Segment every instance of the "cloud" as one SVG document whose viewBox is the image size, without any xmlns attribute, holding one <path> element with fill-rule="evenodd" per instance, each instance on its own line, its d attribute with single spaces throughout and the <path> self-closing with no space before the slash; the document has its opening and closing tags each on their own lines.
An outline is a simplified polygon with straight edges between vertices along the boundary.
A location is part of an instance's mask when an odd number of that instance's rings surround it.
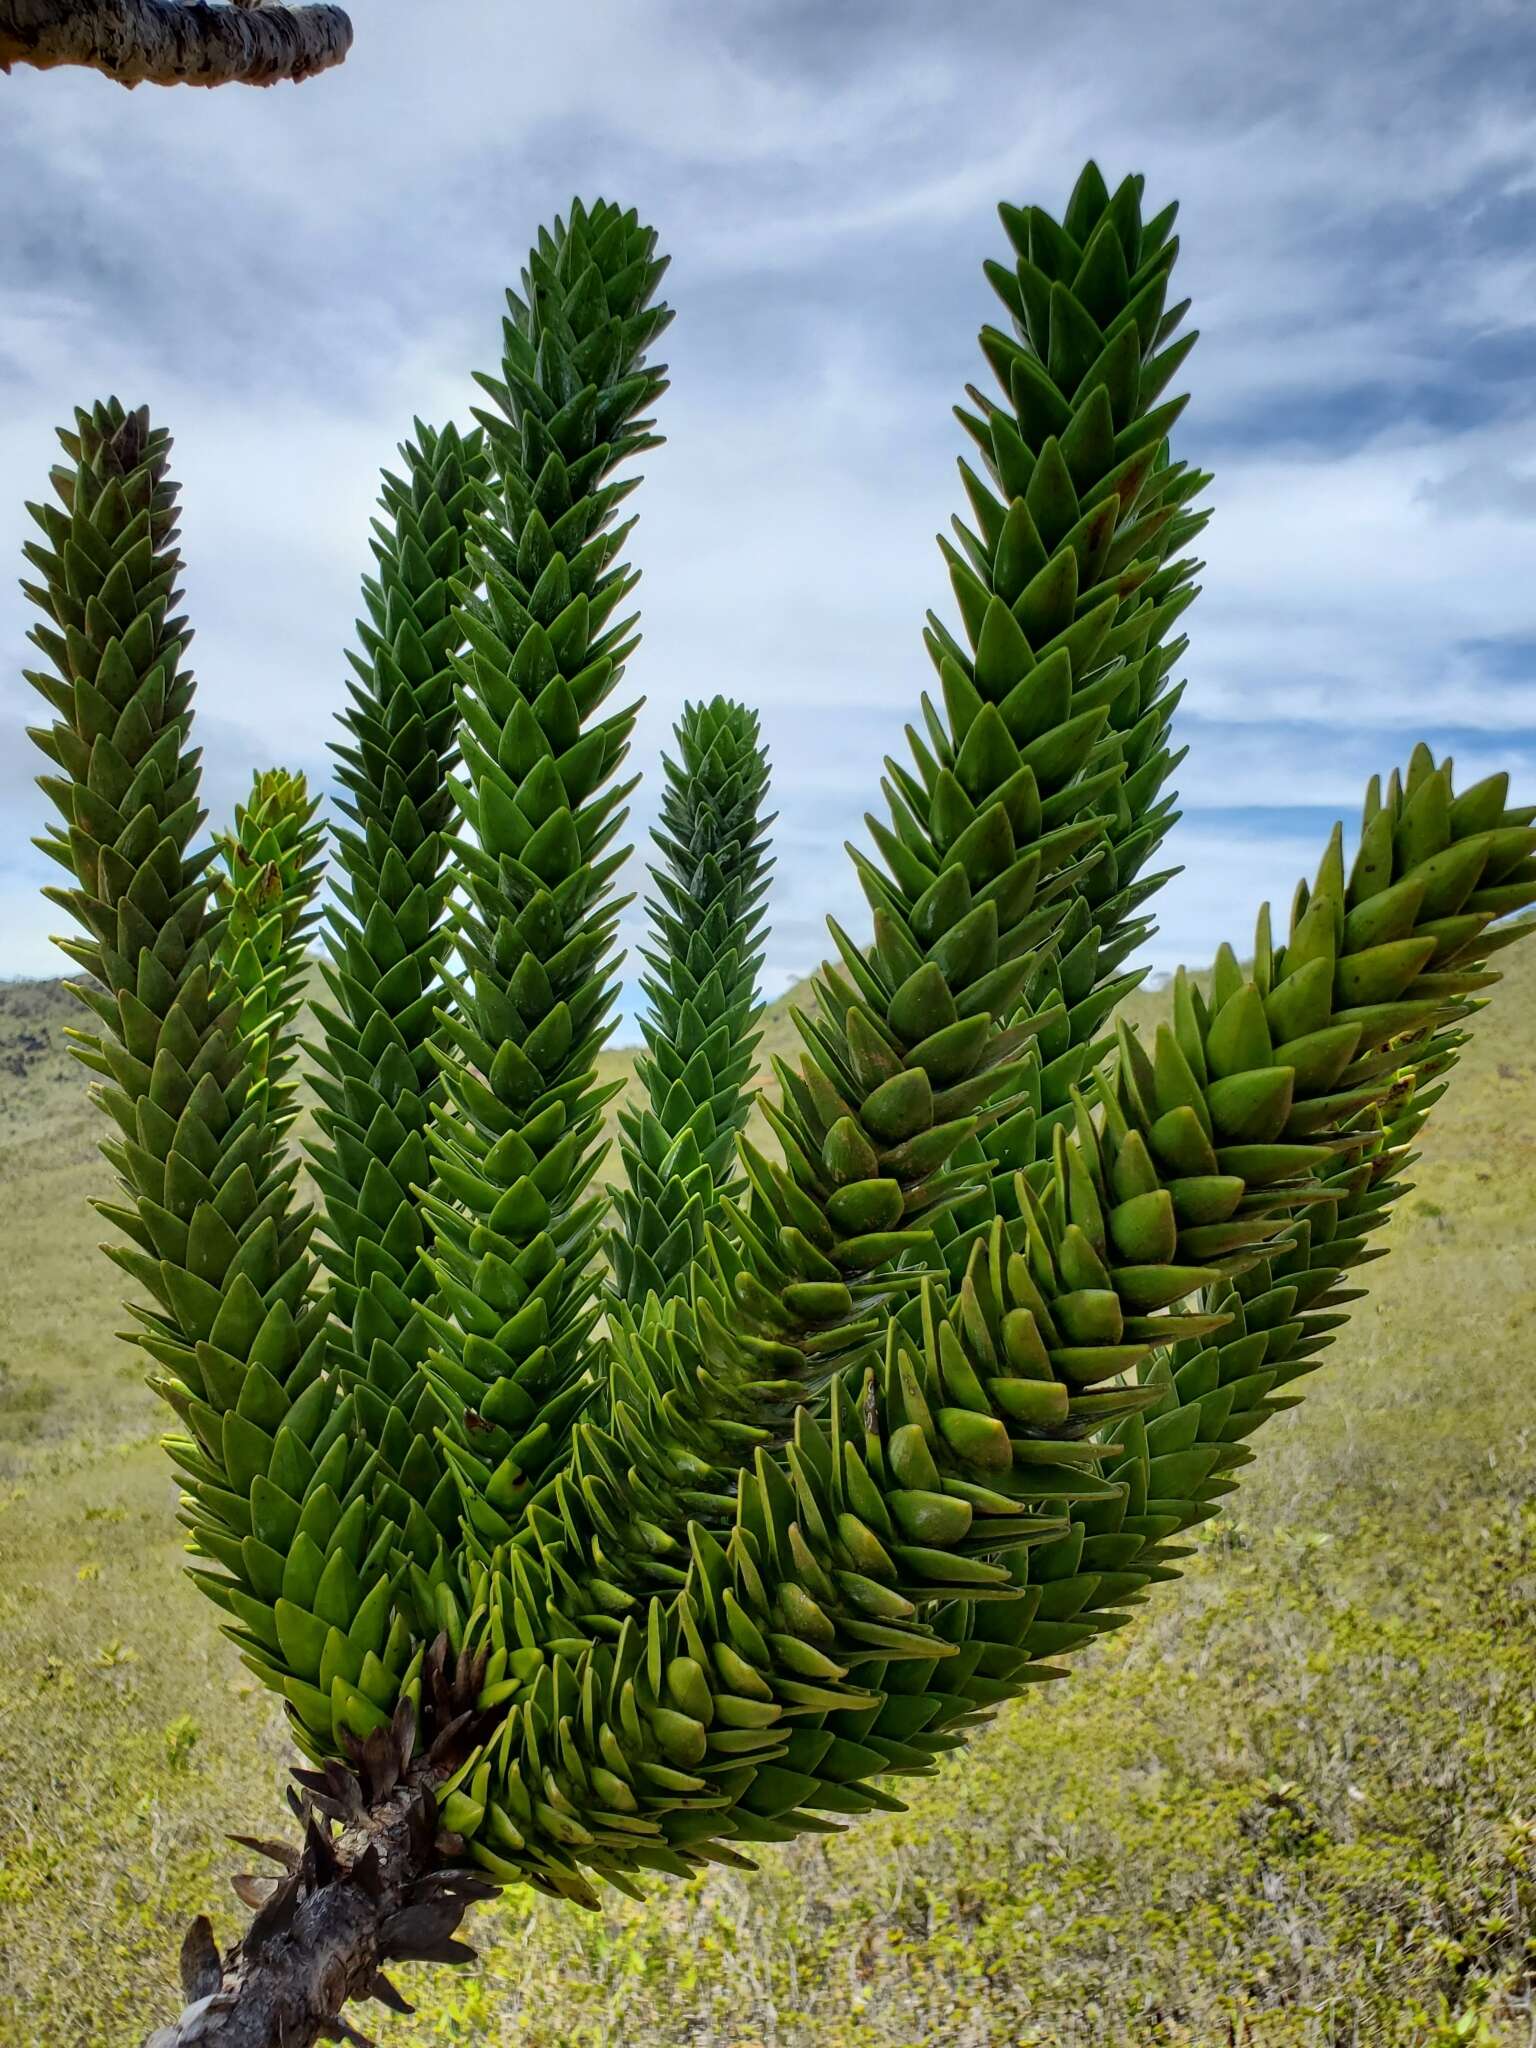
<svg viewBox="0 0 1536 2048">
<path fill-rule="evenodd" d="M 1421 730 L 1471 774 L 1504 763 L 1536 782 L 1529 522 L 1536 511 L 1536 408 L 1531 387 L 1536 125 L 1525 90 L 1531 38 L 1520 8 L 1497 4 L 1222 9 L 1172 0 L 1154 24 L 1128 1 L 1022 23 L 1010 0 L 940 11 L 919 0 L 750 0 L 725 11 L 694 0 L 599 0 L 532 18 L 468 0 L 433 34 L 409 0 L 375 0 L 344 68 L 295 92 L 129 95 L 96 78 L 21 74 L 7 81 L 1 231 L 0 558 L 19 559 L 22 496 L 42 491 L 57 417 L 100 389 L 147 400 L 175 431 L 212 807 L 221 815 L 251 770 L 276 755 L 323 776 L 377 475 L 413 416 L 465 416 L 472 366 L 495 360 L 501 291 L 535 226 L 579 189 L 634 198 L 673 250 L 667 447 L 650 458 L 635 543 L 647 635 L 629 680 L 646 695 L 635 765 L 652 768 L 683 700 L 722 689 L 757 704 L 774 758 L 778 864 L 769 986 L 820 960 L 822 912 L 859 919 L 859 891 L 842 856 L 931 674 L 919 637 L 926 607 L 951 608 L 932 536 L 962 504 L 951 464 L 965 442 L 948 409 L 978 370 L 973 331 L 997 309 L 978 267 L 1002 242 L 991 208 L 1002 195 L 1060 205 L 1084 156 L 1147 169 L 1150 198 L 1181 197 L 1181 276 L 1201 331 L 1179 451 L 1216 474 L 1183 717 L 1185 820 L 1168 852 L 1187 872 L 1166 891 L 1160 964 L 1246 923 L 1260 886 L 1285 896 L 1323 820 L 1355 809 L 1362 776 L 1404 757 Z M 20 751 L 0 746 L 0 971 L 40 971 L 50 912 L 28 907 L 44 867 L 25 847 L 44 815 Z M 0 714 L 11 732 L 37 713 L 21 683 L 26 607 L 0 591 Z"/>
<path fill-rule="evenodd" d="M 1433 512 L 1527 522 L 1536 520 L 1536 469 L 1520 469 L 1492 448 L 1467 459 L 1434 478 L 1425 479 L 1416 487 L 1415 496 Z"/>
<path fill-rule="evenodd" d="M 1270 901 L 1277 931 L 1284 931 L 1296 880 L 1314 875 L 1329 824 L 1301 819 L 1274 829 L 1259 814 L 1216 821 L 1188 820 L 1167 847 L 1168 860 L 1182 862 L 1181 872 L 1170 881 L 1158 902 L 1162 929 L 1137 959 L 1156 973 L 1168 973 L 1181 964 L 1207 966 L 1223 939 L 1242 955 L 1250 952 L 1255 918 L 1261 902 Z"/>
</svg>

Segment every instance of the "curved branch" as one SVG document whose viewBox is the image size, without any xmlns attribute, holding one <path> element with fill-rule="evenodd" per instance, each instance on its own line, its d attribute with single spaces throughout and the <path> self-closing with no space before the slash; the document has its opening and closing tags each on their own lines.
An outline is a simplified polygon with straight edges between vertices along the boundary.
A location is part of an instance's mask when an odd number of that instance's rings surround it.
<svg viewBox="0 0 1536 2048">
<path fill-rule="evenodd" d="M 353 31 L 347 12 L 333 4 L 290 7 L 210 6 L 199 0 L 37 0 L 0 0 L 0 73 L 18 62 L 41 68 L 71 65 L 95 69 L 129 87 L 142 83 L 214 86 L 230 83 L 267 86 L 283 80 L 300 81 L 342 62 L 351 46 Z"/>
</svg>

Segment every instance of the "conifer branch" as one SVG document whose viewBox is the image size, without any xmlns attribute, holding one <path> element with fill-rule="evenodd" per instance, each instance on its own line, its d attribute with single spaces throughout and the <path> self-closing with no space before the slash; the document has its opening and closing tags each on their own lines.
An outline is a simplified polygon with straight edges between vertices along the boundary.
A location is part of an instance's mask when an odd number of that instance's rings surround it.
<svg viewBox="0 0 1536 2048">
<path fill-rule="evenodd" d="M 619 558 L 630 524 L 613 520 L 637 480 L 615 472 L 657 441 L 646 413 L 666 384 L 645 354 L 672 316 L 652 298 L 666 265 L 636 215 L 602 202 L 574 208 L 531 252 L 521 295 L 509 292 L 502 377 L 478 379 L 495 406 L 479 413 L 497 469 L 497 492 L 473 531 L 472 580 L 484 589 L 457 614 L 468 651 L 456 661 L 463 772 L 452 784 L 467 832 L 456 848 L 466 891 L 454 932 L 463 973 L 438 1021 L 446 1100 L 432 1135 L 436 1188 L 424 1201 L 436 1238 L 431 1266 L 441 1299 L 428 1316 L 437 1342 L 428 1372 L 449 1420 L 440 1440 L 462 1495 L 471 1548 L 509 1536 L 567 1460 L 571 1421 L 592 1396 L 590 1343 L 600 1314 L 598 1259 L 604 1201 L 591 1190 L 603 1154 L 602 1111 L 617 1087 L 600 1079 L 596 1059 L 613 1026 L 616 923 L 624 904 L 612 887 L 628 853 L 615 847 L 632 784 L 616 783 L 639 705 L 606 709 L 639 639 L 623 607 L 638 580 Z"/>
<path fill-rule="evenodd" d="M 761 1004 L 757 999 L 766 897 L 772 866 L 766 850 L 767 765 L 753 712 L 719 697 L 687 708 L 676 730 L 678 760 L 662 759 L 667 784 L 655 839 L 666 863 L 652 868 L 650 976 L 641 983 L 651 1007 L 642 1024 L 645 1046 L 635 1065 L 646 1106 L 619 1110 L 624 1183 L 612 1191 L 618 1226 L 609 1237 L 618 1293 L 636 1308 L 652 1293 L 660 1302 L 682 1291 L 705 1244 L 705 1225 L 720 1199 L 741 1192 L 734 1170 L 735 1138 L 746 1126 Z"/>
<path fill-rule="evenodd" d="M 470 530 L 491 471 L 482 435 L 416 423 L 414 440 L 401 444 L 401 474 L 385 471 L 371 543 L 376 572 L 365 577 L 343 740 L 332 747 L 338 761 L 338 883 L 326 917 L 323 974 L 331 1002 L 316 1005 L 324 1033 L 315 1053 L 318 1141 L 310 1146 L 310 1168 L 326 1200 L 320 1249 L 331 1276 L 338 1323 L 334 1349 L 363 1427 L 388 1476 L 387 1497 L 414 1566 L 429 1575 L 457 1534 L 458 1498 L 436 1437 L 447 1418 L 422 1373 L 432 1339 L 423 1311 L 433 1295 L 421 1191 L 432 1180 L 428 1133 L 443 1091 L 433 1045 L 451 935 L 449 838 L 455 814 L 447 779 L 458 758 L 453 659 L 465 642 L 455 610 L 467 568 Z"/>
<path fill-rule="evenodd" d="M 28 672 L 56 719 L 31 735 L 60 772 L 41 779 L 63 819 L 42 843 L 73 883 L 47 892 L 83 930 L 60 945 L 90 979 L 75 987 L 100 1028 L 77 1035 L 77 1055 L 101 1077 L 95 1095 L 118 1129 L 105 1148 L 124 1198 L 96 1205 L 128 1242 L 108 1245 L 108 1256 L 149 1296 L 132 1339 L 156 1365 L 151 1382 L 186 1427 L 166 1444 L 186 1488 L 182 1517 L 202 1566 L 192 1574 L 224 1611 L 245 1660 L 290 1703 L 302 1744 L 333 1745 L 339 1720 L 362 1736 L 381 1718 L 368 1693 L 393 1699 L 407 1634 L 389 1606 L 395 1530 L 374 1500 L 373 1461 L 325 1364 L 327 1311 L 308 1246 L 315 1218 L 295 1200 L 296 1168 L 242 1026 L 242 994 L 219 966 L 220 920 L 209 910 L 211 848 L 197 848 L 199 762 L 189 740 L 192 677 L 182 663 L 190 632 L 173 610 L 180 567 L 168 435 L 112 399 L 60 434 L 69 462 L 52 473 L 59 505 L 30 508 L 46 539 L 25 549 L 43 582 L 24 586 L 45 617 L 31 635 L 53 669 Z"/>
<path fill-rule="evenodd" d="M 1018 582 L 1024 560 L 1039 590 L 1075 556 L 1080 610 L 1107 609 L 1106 663 L 1073 700 L 1079 716 L 1102 715 L 1074 789 L 1103 832 L 1054 944 L 1039 949 L 1027 991 L 1031 1009 L 1061 1009 L 1040 1033 L 1026 1102 L 978 1143 L 996 1172 L 945 1228 L 947 1263 L 958 1277 L 970 1245 L 998 1210 L 1012 1215 L 1012 1175 L 1049 1152 L 1053 1126 L 1071 1119 L 1070 1091 L 1105 1048 L 1105 1022 L 1145 974 L 1125 964 L 1154 928 L 1144 908 L 1173 871 L 1143 875 L 1178 815 L 1165 784 L 1178 763 L 1167 736 L 1183 688 L 1169 680 L 1189 641 L 1168 637 L 1197 594 L 1198 561 L 1183 553 L 1210 518 L 1194 504 L 1211 477 L 1171 458 L 1168 438 L 1187 401 L 1167 391 L 1199 336 L 1180 332 L 1190 301 L 1172 302 L 1177 204 L 1143 219 L 1143 179 L 1129 176 L 1112 193 L 1092 161 L 1079 177 L 1059 223 L 1041 207 L 999 207 L 1014 261 L 984 265 L 1013 331 L 984 326 L 979 340 L 1003 402 L 972 385 L 956 414 L 976 445 L 984 474 L 960 464 L 974 527 L 954 521 L 958 549 L 941 542 L 967 626 L 987 592 L 1006 591 L 1015 607 L 1029 608 Z M 1064 469 L 1060 518 L 1044 508 L 1048 442 Z M 942 679 L 955 648 L 941 623 L 930 614 L 927 646 Z M 1135 458 L 1114 470 L 1121 515 L 1107 528 L 1104 471 L 1117 450 Z M 1034 702 L 1044 706 L 1057 684 L 1048 672 L 1036 680 Z"/>
<path fill-rule="evenodd" d="M 215 897 L 222 921 L 218 953 L 219 968 L 241 993 L 240 1029 L 246 1040 L 254 1083 L 269 1090 L 268 1117 L 286 1123 L 292 1116 L 290 1075 L 295 1059 L 294 1024 L 303 1001 L 308 939 L 318 918 L 312 904 L 323 870 L 324 826 L 317 821 L 319 798 L 310 799 L 304 777 L 279 768 L 256 774 L 247 803 L 236 807 L 233 831 L 216 835 L 219 863 L 214 870 Z"/>
</svg>

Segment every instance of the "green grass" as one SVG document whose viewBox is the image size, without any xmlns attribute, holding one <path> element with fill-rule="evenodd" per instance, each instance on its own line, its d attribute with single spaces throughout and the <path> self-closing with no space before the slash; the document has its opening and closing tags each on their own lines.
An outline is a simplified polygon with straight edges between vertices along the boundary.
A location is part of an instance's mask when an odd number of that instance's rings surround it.
<svg viewBox="0 0 1536 2048">
<path fill-rule="evenodd" d="M 535 2042 L 539 2048 L 901 2048 L 1061 2043 L 1317 2044 L 1536 2043 L 1536 959 L 1518 957 L 1430 1130 L 1386 1260 L 1302 1406 L 1259 1437 L 1260 1459 L 1181 1586 L 1161 1590 L 1138 1623 L 1078 1660 L 1073 1681 L 1006 1709 L 965 1754 L 912 1792 L 910 1811 L 768 1857 L 756 1876 L 722 1873 L 593 1918 L 513 1897 L 478 1922 L 479 1971 L 400 1973 L 421 2017 L 358 2016 L 383 2043 Z M 217 1632 L 212 1611 L 181 1575 L 174 1486 L 155 1441 L 162 1417 L 115 1332 L 123 1318 L 87 1198 L 107 1184 L 81 1074 L 62 1049 L 70 1002 L 54 983 L 0 988 L 0 1735 L 0 2043 L 130 2044 L 167 2011 L 184 1922 L 223 1893 L 221 1936 L 242 1917 L 223 1880 L 245 1862 L 221 1831 L 271 1831 L 288 1754 L 279 1715 Z"/>
</svg>

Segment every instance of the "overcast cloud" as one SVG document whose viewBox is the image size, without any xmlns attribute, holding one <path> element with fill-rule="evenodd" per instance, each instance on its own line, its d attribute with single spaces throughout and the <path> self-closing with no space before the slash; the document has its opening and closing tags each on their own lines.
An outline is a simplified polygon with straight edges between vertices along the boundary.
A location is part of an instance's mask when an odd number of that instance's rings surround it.
<svg viewBox="0 0 1536 2048">
<path fill-rule="evenodd" d="M 55 423 L 100 391 L 147 403 L 176 436 L 211 808 L 225 814 L 253 769 L 277 757 L 323 779 L 378 471 L 413 417 L 467 416 L 473 369 L 496 361 L 501 298 L 537 225 L 578 191 L 640 206 L 672 253 L 666 448 L 651 456 L 636 538 L 646 639 L 631 675 L 647 696 L 638 765 L 651 765 L 684 698 L 723 689 L 758 706 L 775 762 L 778 858 L 769 993 L 820 959 L 822 914 L 858 915 L 842 855 L 930 672 L 918 638 L 924 609 L 948 599 L 932 537 L 960 504 L 952 404 L 977 372 L 975 328 L 995 312 L 980 263 L 1003 250 L 997 199 L 1061 206 L 1084 157 L 1147 173 L 1149 202 L 1182 201 L 1180 278 L 1200 328 L 1179 452 L 1217 473 L 1177 738 L 1190 747 L 1173 855 L 1189 868 L 1164 894 L 1154 965 L 1205 955 L 1309 863 L 1328 823 L 1422 734 L 1472 774 L 1503 765 L 1536 798 L 1536 20 L 1523 0 L 1131 6 L 1038 10 L 1002 1 L 592 0 L 539 14 L 494 0 L 357 0 L 355 49 L 341 70 L 297 89 L 164 92 L 60 73 L 0 78 L 0 559 L 20 566 L 24 497 L 42 495 Z M 0 973 L 53 972 L 29 745 L 24 604 L 7 574 L 0 615 Z"/>
</svg>

